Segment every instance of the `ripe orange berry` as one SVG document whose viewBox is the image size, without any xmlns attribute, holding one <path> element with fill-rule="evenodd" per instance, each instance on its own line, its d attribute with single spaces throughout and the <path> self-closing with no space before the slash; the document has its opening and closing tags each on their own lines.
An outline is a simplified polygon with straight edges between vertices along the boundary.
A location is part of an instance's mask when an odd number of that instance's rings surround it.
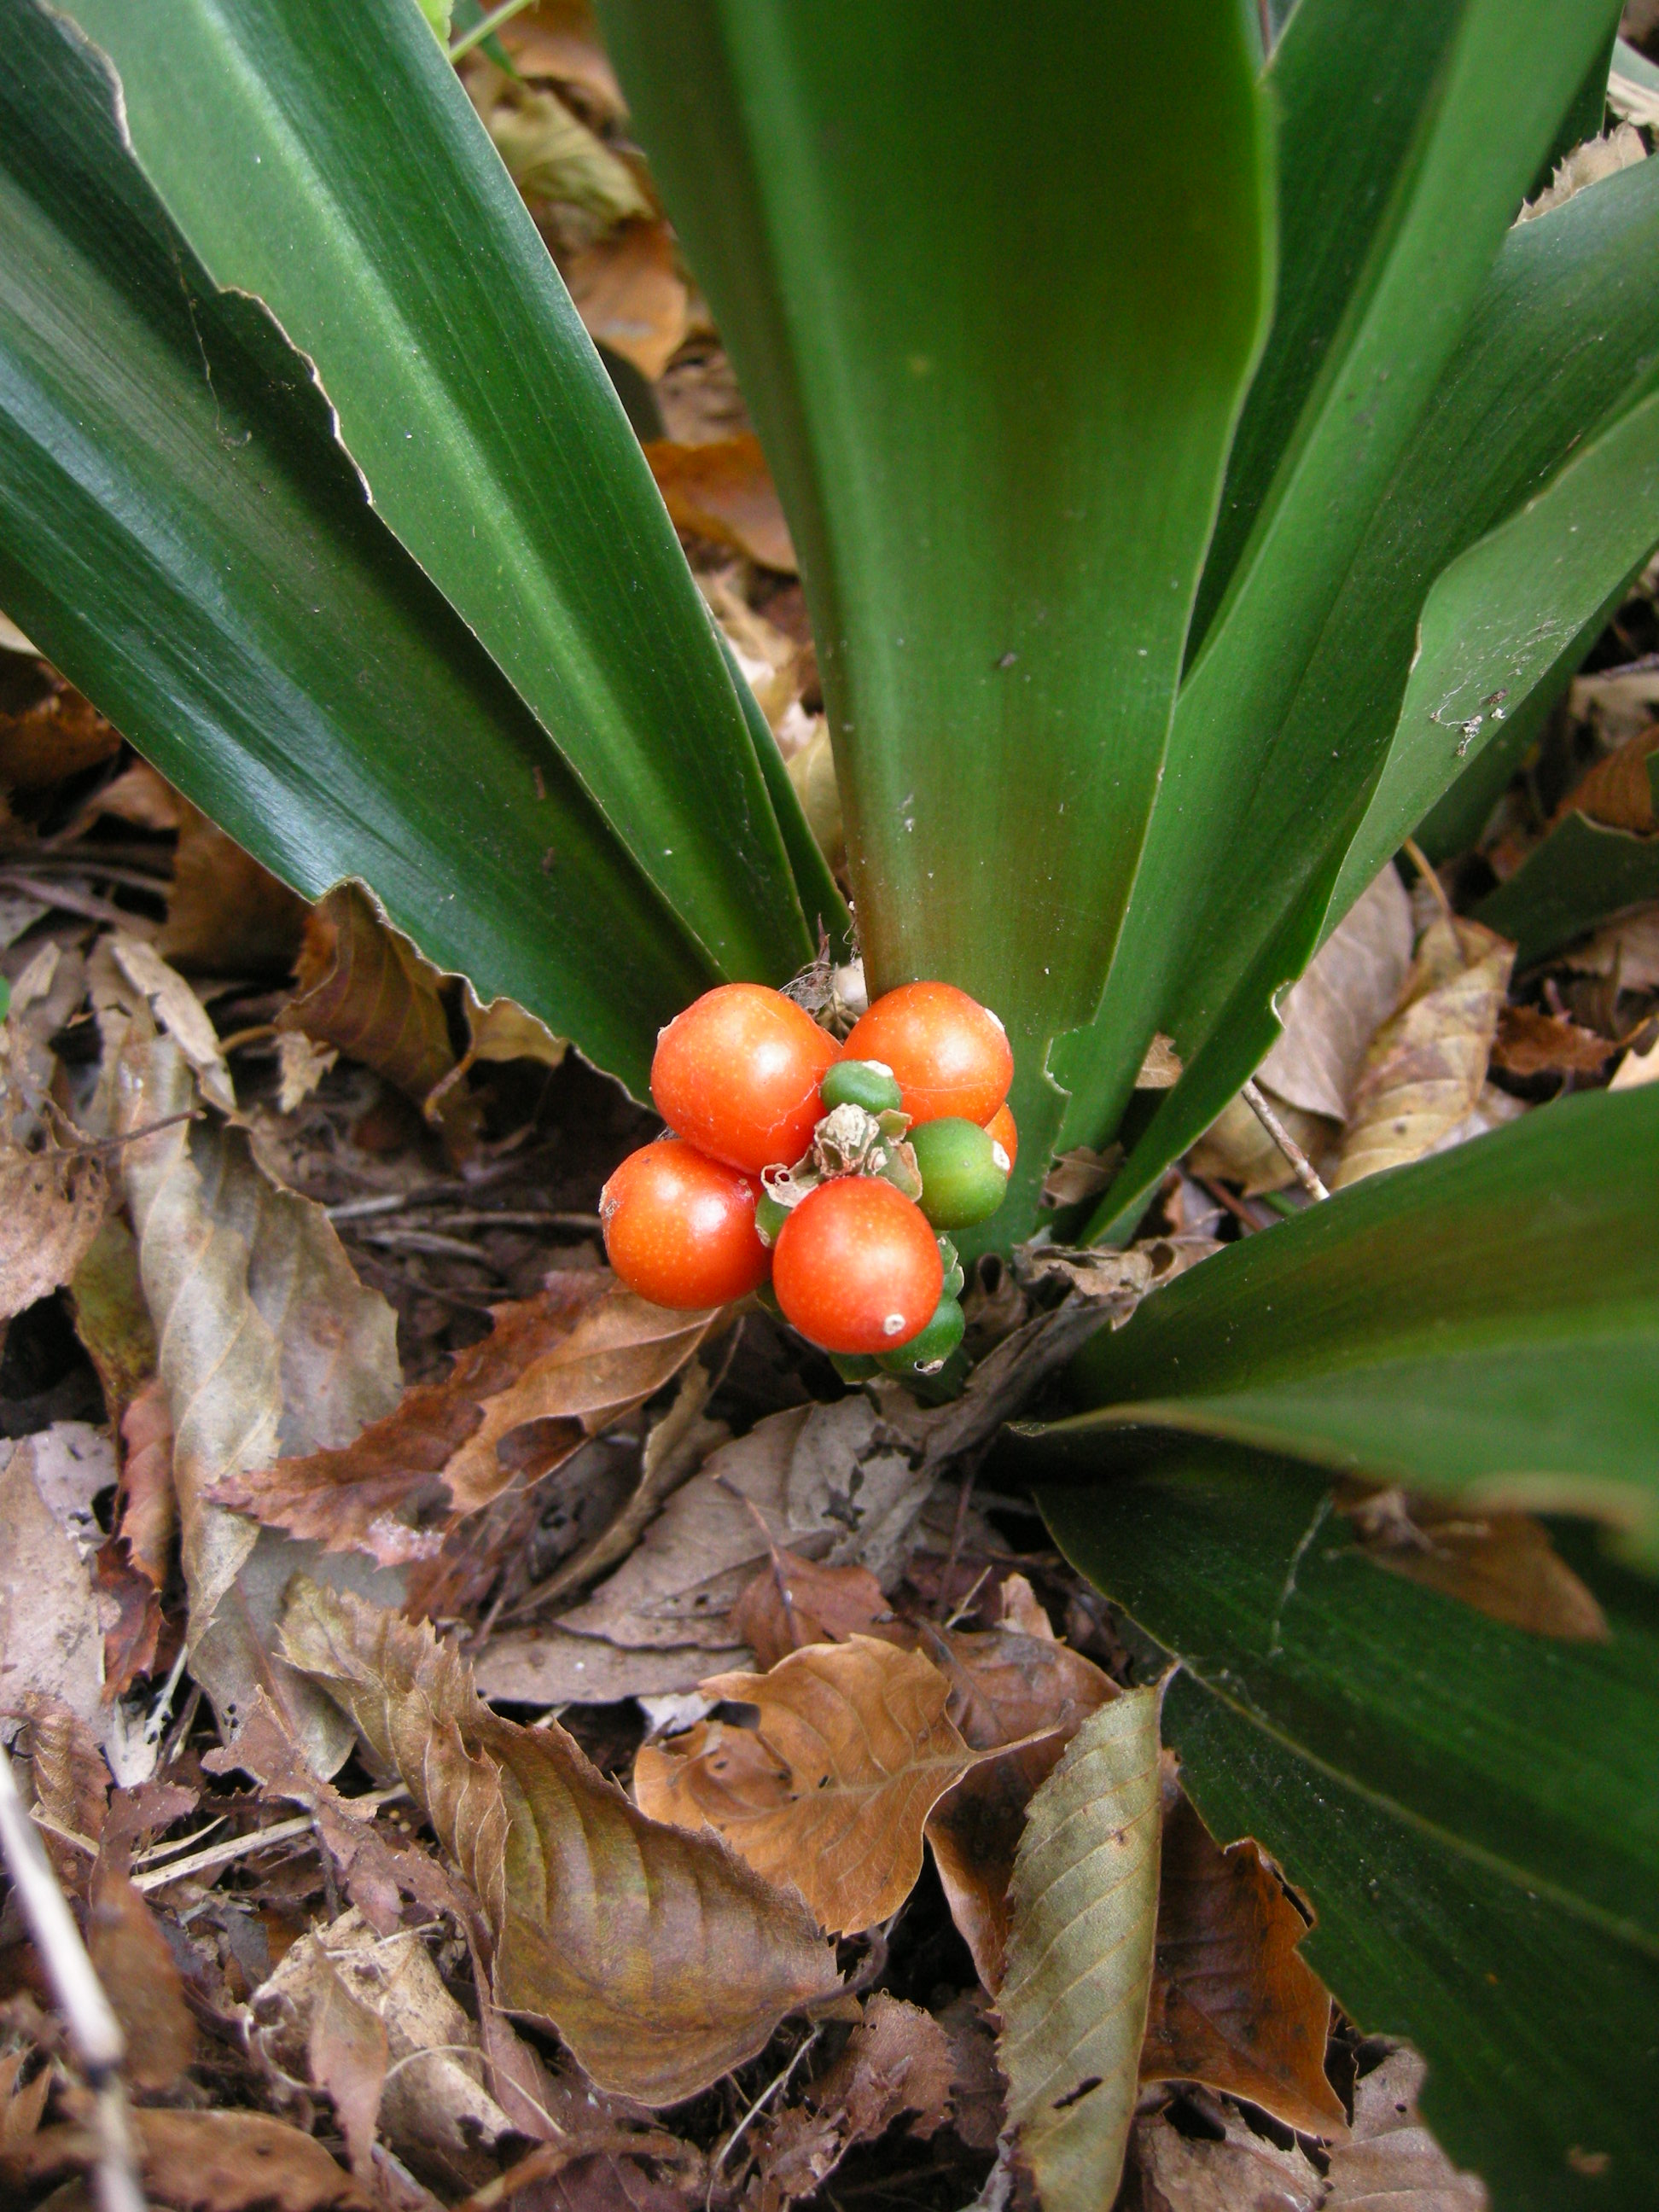
<svg viewBox="0 0 1659 2212">
<path fill-rule="evenodd" d="M 770 1256 L 755 1232 L 754 1217 L 759 1187 L 751 1179 L 675 1138 L 655 1141 L 633 1152 L 614 1171 L 601 1194 L 599 1210 L 608 1256 L 617 1277 L 637 1295 L 665 1308 L 709 1309 L 748 1294 L 765 1279 Z"/>
<path fill-rule="evenodd" d="M 1018 1133 L 1015 1121 L 1006 1102 L 984 1126 L 988 1133 L 994 1142 L 1001 1145 L 1007 1156 L 1010 1171 L 1018 1158 Z"/>
<path fill-rule="evenodd" d="M 1013 1076 L 1013 1059 L 1006 1033 L 998 1019 L 960 989 L 941 981 L 921 981 L 901 987 L 878 1000 L 855 1025 L 842 1048 L 845 1057 L 885 1063 L 900 1084 L 905 1111 L 917 1124 L 944 1117 L 962 1117 L 983 1127 L 1002 1104 Z"/>
<path fill-rule="evenodd" d="M 848 1175 L 821 1184 L 793 1209 L 779 1236 L 774 1255 L 774 1291 L 786 1316 L 807 1339 L 835 1354 L 872 1353 L 894 1349 L 916 1334 L 932 1317 L 939 1300 L 944 1273 L 937 1239 L 918 1207 L 891 1184 L 875 1177 Z"/>
<path fill-rule="evenodd" d="M 835 1041 L 798 1006 L 775 990 L 749 982 L 719 987 L 702 995 L 659 1033 L 651 1076 L 653 1098 L 670 1127 L 709 1156 L 753 1174 L 773 1164 L 793 1164 L 805 1152 L 822 1110 L 817 1096 L 819 1083 L 839 1054 Z"/>
</svg>

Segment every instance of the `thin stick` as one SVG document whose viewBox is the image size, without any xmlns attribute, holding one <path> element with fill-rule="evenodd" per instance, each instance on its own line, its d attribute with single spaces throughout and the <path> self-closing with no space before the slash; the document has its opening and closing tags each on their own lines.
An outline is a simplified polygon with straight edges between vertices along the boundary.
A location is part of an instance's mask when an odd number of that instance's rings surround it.
<svg viewBox="0 0 1659 2212">
<path fill-rule="evenodd" d="M 1414 840 L 1407 838 L 1403 841 L 1402 848 L 1437 902 L 1442 918 L 1449 921 L 1454 919 L 1452 908 L 1437 873 Z"/>
<path fill-rule="evenodd" d="M 1330 1194 L 1310 1161 L 1276 1115 L 1254 1079 L 1247 1079 L 1243 1087 L 1243 1097 L 1293 1170 L 1298 1180 L 1314 1200 L 1325 1200 Z"/>
<path fill-rule="evenodd" d="M 227 1866 L 270 1844 L 289 1840 L 313 1831 L 315 1817 L 307 1813 L 280 1822 L 133 1875 L 134 1887 L 143 1892 L 165 1887 L 182 1878 Z M 407 1798 L 410 1793 L 403 1784 L 344 1802 L 350 1810 L 360 1807 L 371 1814 L 390 1802 Z"/>
<path fill-rule="evenodd" d="M 816 2026 L 787 2062 L 787 2065 L 760 2094 L 738 2121 L 714 2162 L 710 2175 L 706 2205 L 711 2201 L 714 2188 L 730 2154 L 756 2118 L 775 2095 L 786 2087 L 804 2058 L 817 2043 L 823 2029 Z"/>
<path fill-rule="evenodd" d="M 468 31 L 454 40 L 447 51 L 452 63 L 462 58 L 531 3 L 531 0 L 502 0 L 502 3 L 489 12 Z"/>
<path fill-rule="evenodd" d="M 125 2037 L 82 1942 L 78 1929 L 16 1788 L 9 1753 L 0 1747 L 0 1845 L 19 1904 L 94 2097 L 94 2125 L 100 2141 L 95 2191 L 102 2212 L 145 2212 L 125 2095 L 118 2072 L 125 2053 Z"/>
</svg>

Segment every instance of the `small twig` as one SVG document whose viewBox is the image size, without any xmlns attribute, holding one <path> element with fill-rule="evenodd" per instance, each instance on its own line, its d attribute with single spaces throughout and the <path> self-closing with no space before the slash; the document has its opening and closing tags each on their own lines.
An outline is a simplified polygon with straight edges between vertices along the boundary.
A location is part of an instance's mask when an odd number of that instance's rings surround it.
<svg viewBox="0 0 1659 2212">
<path fill-rule="evenodd" d="M 106 1139 L 79 1139 L 59 1144 L 54 1148 L 58 1152 L 78 1154 L 100 1153 L 118 1150 L 137 1140 L 180 1123 L 200 1118 L 199 1109 L 191 1108 L 136 1128 Z"/>
<path fill-rule="evenodd" d="M 142 1891 L 162 1887 L 185 1877 L 222 1868 L 273 1844 L 291 1840 L 313 1830 L 315 1816 L 307 1814 L 279 1822 L 133 1875 L 134 1886 Z M 401 1784 L 343 1802 L 355 1816 L 359 1808 L 369 1814 L 410 1796 L 406 1788 Z"/>
<path fill-rule="evenodd" d="M 980 1592 L 993 1571 L 988 1563 L 981 1571 L 959 1604 L 953 1608 L 944 1624 L 945 1628 L 947 1632 L 952 1629 L 973 1609 Z M 964 1484 L 963 1492 L 965 1496 L 968 1486 Z"/>
<path fill-rule="evenodd" d="M 448 48 L 449 59 L 453 63 L 462 58 L 531 3 L 531 0 L 501 0 L 501 4 L 487 13 L 468 31 L 460 35 Z"/>
<path fill-rule="evenodd" d="M 7 1751 L 0 1747 L 0 1847 L 21 1908 L 94 2098 L 94 2127 L 100 2142 L 94 2187 L 101 2212 L 146 2212 L 125 2094 L 119 2071 L 126 2051 L 123 2032 L 92 1965 L 35 1827 L 23 1807 Z"/>
<path fill-rule="evenodd" d="M 1213 1198 L 1238 1220 L 1247 1234 L 1257 1233 L 1265 1226 L 1252 1215 L 1244 1201 L 1230 1192 L 1224 1184 L 1211 1176 L 1200 1175 L 1194 1178 Z"/>
<path fill-rule="evenodd" d="M 66 884 L 51 884 L 16 871 L 0 868 L 0 887 L 19 892 L 51 909 L 74 914 L 82 918 L 128 929 L 141 918 L 104 900 Z"/>
<path fill-rule="evenodd" d="M 1437 872 L 1415 841 L 1407 837 L 1402 847 L 1437 905 L 1442 919 L 1450 921 L 1454 919 L 1451 905 Z"/>
<path fill-rule="evenodd" d="M 1243 1097 L 1293 1170 L 1298 1180 L 1314 1200 L 1323 1200 L 1330 1194 L 1312 1164 L 1273 1110 L 1253 1079 L 1246 1080 L 1243 1087 Z"/>
<path fill-rule="evenodd" d="M 780 2073 L 765 2087 L 736 2124 L 712 2165 L 705 2203 L 706 2209 L 712 2202 L 713 2191 L 729 2155 L 751 2124 L 774 2096 L 786 2087 L 803 2060 L 816 2045 L 822 2034 L 822 2027 L 814 2027 Z"/>
</svg>

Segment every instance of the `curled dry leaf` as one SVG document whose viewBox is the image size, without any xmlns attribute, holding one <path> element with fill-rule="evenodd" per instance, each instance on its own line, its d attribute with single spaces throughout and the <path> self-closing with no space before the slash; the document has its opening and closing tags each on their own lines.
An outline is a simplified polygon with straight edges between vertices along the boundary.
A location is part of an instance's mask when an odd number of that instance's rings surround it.
<svg viewBox="0 0 1659 2212">
<path fill-rule="evenodd" d="M 241 1471 L 218 1486 L 215 1500 L 333 1550 L 353 1546 L 388 1565 L 429 1558 L 439 1549 L 443 1528 L 455 1515 L 478 1510 L 514 1480 L 538 1480 L 580 1444 L 641 1404 L 690 1358 L 714 1323 L 713 1313 L 672 1313 L 634 1297 L 600 1270 L 554 1273 L 536 1297 L 494 1308 L 492 1334 L 462 1352 L 442 1382 L 412 1386 L 393 1408 L 342 1446 Z M 501 1455 L 508 1438 L 530 1449 Z"/>
<path fill-rule="evenodd" d="M 1524 1512 L 1476 1508 L 1358 1483 L 1340 1485 L 1337 1498 L 1368 1559 L 1390 1571 L 1517 1628 L 1564 1640 L 1607 1640 L 1609 1629 L 1595 1595 L 1557 1552 L 1546 1526 Z"/>
<path fill-rule="evenodd" d="M 230 1073 L 210 1016 L 187 981 L 164 961 L 153 945 L 141 939 L 117 932 L 107 942 L 112 958 L 129 985 L 148 1006 L 155 1020 L 175 1042 L 198 1080 L 204 1097 L 224 1114 L 235 1115 L 236 1104 Z"/>
<path fill-rule="evenodd" d="M 224 1720 L 242 1716 L 263 1686 L 302 1724 L 310 1753 L 327 1772 L 344 1757 L 350 1741 L 326 1699 L 279 1668 L 265 1642 L 278 1592 L 301 1556 L 213 1500 L 215 1485 L 292 1452 L 342 1444 L 394 1402 L 398 1384 L 394 1316 L 383 1298 L 361 1284 L 322 1208 L 272 1184 L 255 1162 L 244 1131 L 206 1121 L 174 1123 L 124 1146 L 124 1171 L 145 1296 L 160 1342 L 160 1370 L 174 1427 L 173 1469 L 189 1610 L 187 1640 L 192 1673 Z M 118 1109 L 123 1128 L 144 1128 L 192 1105 L 196 1089 L 179 1045 L 133 1032 L 121 1051 Z"/>
<path fill-rule="evenodd" d="M 1374 1033 L 1395 1010 L 1409 969 L 1413 951 L 1411 902 L 1396 869 L 1390 863 L 1370 884 L 1316 956 L 1306 972 L 1287 994 L 1280 1011 L 1285 1028 L 1258 1071 L 1258 1079 L 1277 1101 L 1340 1123 L 1346 1118 L 1355 1083 Z"/>
<path fill-rule="evenodd" d="M 1345 1188 L 1370 1175 L 1424 1157 L 1469 1115 L 1479 1100 L 1515 953 L 1514 945 L 1477 922 L 1443 916 L 1430 923 L 1421 937 L 1400 1007 L 1374 1036 L 1357 1084 L 1352 1108 L 1332 1188 Z"/>
<path fill-rule="evenodd" d="M 106 1697 L 124 1694 L 136 1676 L 153 1670 L 161 1620 L 161 1594 L 167 1577 L 178 1524 L 177 1503 L 173 1484 L 172 1419 L 165 1389 L 158 1376 L 143 1386 L 122 1416 L 123 1467 L 116 1498 L 114 1530 L 97 1554 L 96 1577 L 100 1595 L 114 1605 L 114 1617 L 105 1628 Z"/>
<path fill-rule="evenodd" d="M 126 2036 L 128 2076 L 138 2088 L 159 2092 L 171 2087 L 193 2060 L 196 2045 L 195 2026 L 185 2002 L 181 1977 L 166 1936 L 151 1910 L 126 1873 L 118 1867 L 100 1861 L 92 1882 L 87 1932 L 88 1948 L 93 1966 Z"/>
<path fill-rule="evenodd" d="M 731 438 L 689 446 L 662 439 L 645 444 L 644 453 L 675 527 L 716 544 L 728 545 L 769 569 L 794 575 L 798 566 L 784 517 L 758 439 L 750 431 Z"/>
<path fill-rule="evenodd" d="M 421 1106 L 456 1066 L 437 970 L 384 917 L 365 887 L 350 881 L 336 886 L 309 912 L 296 969 L 296 994 L 277 1017 L 278 1030 L 298 1030 L 318 1043 L 332 1046 L 367 1066 Z"/>
<path fill-rule="evenodd" d="M 1648 835 L 1656 830 L 1655 776 L 1659 771 L 1659 721 L 1628 738 L 1592 768 L 1556 811 L 1556 823 L 1577 811 L 1607 826 Z"/>
<path fill-rule="evenodd" d="M 1522 1078 L 1545 1073 L 1597 1073 L 1619 1048 L 1617 1042 L 1566 1019 L 1528 1006 L 1506 1004 L 1502 1007 L 1492 1054 L 1492 1063 L 1510 1073 Z"/>
<path fill-rule="evenodd" d="M 1177 1791 L 1164 1810 L 1155 1971 L 1139 2070 L 1142 2081 L 1196 2080 L 1252 2102 L 1291 2128 L 1324 2138 L 1346 2134 L 1346 2114 L 1322 2069 L 1332 2010 L 1329 1992 L 1297 1954 L 1308 1927 L 1252 1838 L 1219 1847 L 1190 1803 Z"/>
<path fill-rule="evenodd" d="M 766 1674 L 730 1674 L 708 1678 L 702 1686 L 705 1696 L 756 1706 L 759 1719 L 752 1729 L 716 1720 L 639 1752 L 634 1784 L 641 1807 L 654 1818 L 690 1831 L 714 1827 L 750 1865 L 772 1882 L 797 1887 L 826 1930 L 838 1935 L 867 1929 L 898 1910 L 921 1871 L 924 1824 L 936 1801 L 971 1765 L 973 1756 L 945 1713 L 950 1687 L 928 1659 L 857 1635 L 845 1644 L 814 1646 L 793 1653 Z"/>
<path fill-rule="evenodd" d="M 292 1588 L 282 1632 L 283 1653 L 349 1710 L 377 1757 L 400 1774 L 483 1905 L 494 1942 L 492 1985 L 499 2005 L 555 2027 L 598 2086 L 654 2104 L 678 2102 L 755 2054 L 786 2014 L 837 1988 L 833 1957 L 801 1905 L 739 1863 L 716 1838 L 657 1824 L 601 1776 L 556 1723 L 532 1730 L 499 1718 L 478 1700 L 466 1665 L 421 1627 L 300 1578 Z"/>
<path fill-rule="evenodd" d="M 1032 1802 L 1011 1887 L 1012 1921 L 1000 2004 L 1004 2023 L 999 2053 L 1010 2089 L 1008 2111 L 1045 2212 L 1096 2212 L 1115 2196 L 1137 2094 L 1138 2061 L 1147 2016 L 1157 1917 L 1160 1802 L 1158 1691 L 1147 1686 L 1127 1692 L 1090 1715 Z"/>
<path fill-rule="evenodd" d="M 1259 1115 L 1241 1093 L 1232 1097 L 1189 1153 L 1188 1164 L 1194 1174 L 1237 1184 L 1247 1197 L 1283 1189 L 1297 1179 L 1295 1167 Z M 1338 1127 L 1334 1121 L 1291 1105 L 1269 1091 L 1267 1102 L 1293 1140 L 1316 1170 L 1329 1150 Z"/>
<path fill-rule="evenodd" d="M 856 2142 L 873 2140 L 908 2115 L 912 2134 L 925 2140 L 933 2135 L 950 2116 L 954 2067 L 951 2042 L 937 2021 L 919 2008 L 879 1991 L 868 2001 L 842 2053 L 823 2073 L 805 2083 L 803 2105 L 790 2107 L 767 2124 L 756 2147 L 759 2176 L 744 2200 L 756 2212 L 775 2212 L 819 2189 Z"/>
</svg>

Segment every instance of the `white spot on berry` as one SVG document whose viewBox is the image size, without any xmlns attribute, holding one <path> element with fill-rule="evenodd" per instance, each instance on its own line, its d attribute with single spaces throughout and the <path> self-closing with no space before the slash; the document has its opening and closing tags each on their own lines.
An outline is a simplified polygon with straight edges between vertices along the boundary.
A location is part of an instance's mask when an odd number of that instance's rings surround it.
<svg viewBox="0 0 1659 2212">
<path fill-rule="evenodd" d="M 1006 1176 L 1011 1171 L 1011 1163 L 1006 1151 L 1000 1142 L 993 1140 L 993 1160 L 999 1171 Z"/>
<path fill-rule="evenodd" d="M 896 1313 L 885 1316 L 883 1323 L 884 1334 L 890 1338 L 898 1337 L 907 1333 L 906 1317 L 902 1314 Z"/>
<path fill-rule="evenodd" d="M 870 1068 L 883 1077 L 891 1079 L 893 1074 L 891 1067 L 884 1063 L 873 1060 L 866 1063 Z"/>
</svg>

